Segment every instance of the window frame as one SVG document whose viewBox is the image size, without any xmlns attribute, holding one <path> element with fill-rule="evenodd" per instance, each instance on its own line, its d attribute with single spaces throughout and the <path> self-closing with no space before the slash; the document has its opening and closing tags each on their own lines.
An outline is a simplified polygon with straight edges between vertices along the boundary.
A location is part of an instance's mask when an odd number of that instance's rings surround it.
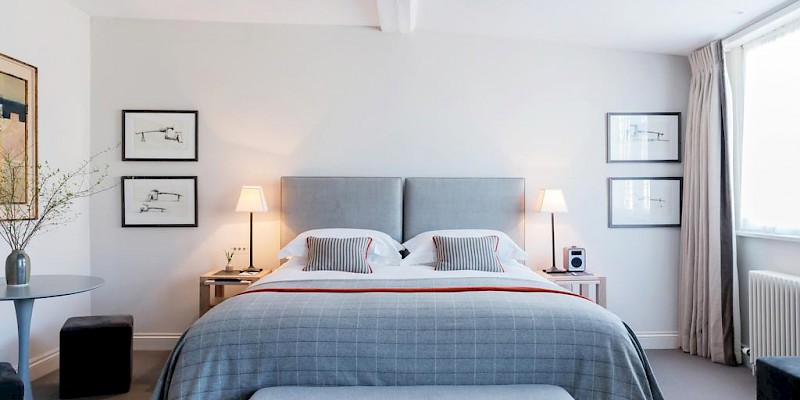
<svg viewBox="0 0 800 400">
<path fill-rule="evenodd" d="M 793 31 L 800 31 L 800 2 L 792 4 L 791 10 L 782 10 L 787 12 L 779 14 L 775 20 L 754 26 L 723 41 L 725 55 L 727 83 L 730 89 L 731 128 L 733 153 L 732 162 L 732 168 L 734 204 L 734 226 L 736 236 L 766 239 L 800 243 L 800 233 L 780 233 L 763 230 L 755 230 L 742 227 L 741 198 L 743 140 L 744 130 L 744 93 L 746 69 L 745 54 L 748 47 L 773 40 L 777 37 L 787 34 Z"/>
</svg>

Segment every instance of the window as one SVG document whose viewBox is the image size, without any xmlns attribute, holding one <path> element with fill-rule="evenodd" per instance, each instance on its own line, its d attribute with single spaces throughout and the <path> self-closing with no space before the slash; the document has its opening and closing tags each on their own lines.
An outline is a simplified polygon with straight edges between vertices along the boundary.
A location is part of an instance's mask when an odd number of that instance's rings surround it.
<svg viewBox="0 0 800 400">
<path fill-rule="evenodd" d="M 798 24 L 791 28 L 786 28 L 743 46 L 743 116 L 741 154 L 739 230 L 765 234 L 800 236 L 800 30 Z"/>
</svg>

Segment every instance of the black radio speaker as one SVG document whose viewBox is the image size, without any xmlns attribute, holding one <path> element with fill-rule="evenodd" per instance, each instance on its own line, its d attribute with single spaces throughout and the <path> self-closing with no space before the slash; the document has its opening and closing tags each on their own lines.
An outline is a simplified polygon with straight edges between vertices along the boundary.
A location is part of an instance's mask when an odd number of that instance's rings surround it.
<svg viewBox="0 0 800 400">
<path fill-rule="evenodd" d="M 563 250 L 564 270 L 571 272 L 581 272 L 585 271 L 586 267 L 586 248 L 579 248 L 575 246 L 565 247 Z"/>
</svg>

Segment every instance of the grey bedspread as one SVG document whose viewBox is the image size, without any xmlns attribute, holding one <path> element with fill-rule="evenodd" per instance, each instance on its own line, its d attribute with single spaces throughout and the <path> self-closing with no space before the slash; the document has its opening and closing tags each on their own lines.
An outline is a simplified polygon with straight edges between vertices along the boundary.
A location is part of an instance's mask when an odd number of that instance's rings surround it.
<svg viewBox="0 0 800 400">
<path fill-rule="evenodd" d="M 243 294 L 219 304 L 189 328 L 176 346 L 159 380 L 153 399 L 246 399 L 259 389 L 270 386 L 423 385 L 550 384 L 563 387 L 576 399 L 663 399 L 645 356 L 634 334 L 618 317 L 588 300 L 564 294 L 510 291 L 465 291 L 455 292 L 377 292 L 355 293 L 321 292 L 263 292 Z M 510 288 L 550 287 L 530 280 L 495 278 L 460 278 L 456 279 L 293 281 L 262 284 L 254 289 L 292 288 L 301 290 L 317 288 L 388 288 L 400 286 L 413 288 L 483 287 Z"/>
</svg>

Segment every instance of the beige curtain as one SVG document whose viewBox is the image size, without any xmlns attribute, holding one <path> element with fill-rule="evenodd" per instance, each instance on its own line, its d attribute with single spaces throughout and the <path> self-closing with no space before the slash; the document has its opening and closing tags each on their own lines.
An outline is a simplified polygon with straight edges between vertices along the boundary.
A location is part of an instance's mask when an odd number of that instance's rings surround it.
<svg viewBox="0 0 800 400">
<path fill-rule="evenodd" d="M 715 42 L 692 53 L 689 58 L 692 72 L 684 154 L 684 182 L 681 239 L 679 301 L 679 334 L 682 351 L 709 358 L 715 362 L 733 365 L 740 363 L 739 340 L 738 289 L 733 221 L 733 208 L 731 190 L 731 164 L 728 125 L 727 88 L 721 43 Z"/>
</svg>

